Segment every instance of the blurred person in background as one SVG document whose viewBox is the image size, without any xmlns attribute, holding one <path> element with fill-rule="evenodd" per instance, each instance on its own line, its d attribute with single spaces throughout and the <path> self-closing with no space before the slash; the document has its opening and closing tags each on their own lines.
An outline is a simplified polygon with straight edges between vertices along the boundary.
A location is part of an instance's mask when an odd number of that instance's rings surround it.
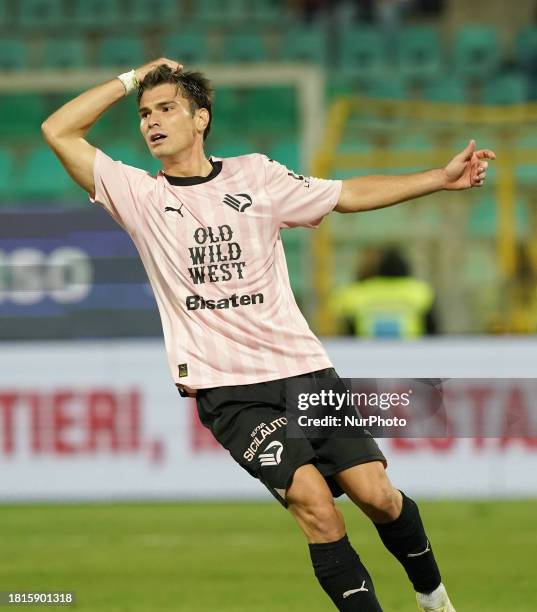
<svg viewBox="0 0 537 612">
<path fill-rule="evenodd" d="M 311 332 L 292 296 L 279 229 L 300 226 L 315 228 L 329 212 L 352 213 L 385 207 L 438 191 L 467 189 L 484 185 L 488 160 L 496 157 L 491 150 L 477 150 L 473 140 L 444 167 L 402 176 L 372 176 L 333 181 L 299 175 L 259 153 L 221 159 L 206 156 L 204 145 L 212 120 L 212 91 L 209 81 L 200 73 L 184 72 L 176 60 L 158 59 L 84 92 L 57 110 L 42 125 L 43 136 L 73 179 L 129 233 L 139 252 L 155 294 L 161 317 L 171 375 L 181 395 L 195 396 L 201 421 L 247 472 L 261 481 L 278 501 L 292 513 L 308 542 L 312 564 L 318 581 L 340 611 L 381 611 L 370 575 L 347 538 L 343 517 L 333 500 L 344 492 L 372 521 L 384 545 L 403 566 L 413 586 L 420 611 L 453 611 L 416 503 L 392 485 L 386 474 L 387 461 L 369 432 L 363 428 L 359 439 L 287 437 L 287 384 L 298 379 L 314 382 L 330 379 L 342 385 L 320 341 Z M 151 154 L 161 162 L 162 170 L 155 176 L 112 159 L 86 139 L 86 134 L 104 112 L 136 90 L 141 134 Z"/>
<path fill-rule="evenodd" d="M 410 339 L 427 334 L 434 334 L 437 330 L 433 309 L 434 291 L 427 282 L 412 277 L 408 263 L 397 249 L 390 248 L 380 254 L 377 269 L 368 276 L 341 288 L 333 295 L 332 308 L 344 331 L 366 338 Z"/>
</svg>

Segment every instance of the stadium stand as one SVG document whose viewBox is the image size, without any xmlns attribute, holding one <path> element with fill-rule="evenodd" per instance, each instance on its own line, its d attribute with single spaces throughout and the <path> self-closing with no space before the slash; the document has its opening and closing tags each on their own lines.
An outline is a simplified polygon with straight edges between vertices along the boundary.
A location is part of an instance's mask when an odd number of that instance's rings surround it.
<svg viewBox="0 0 537 612">
<path fill-rule="evenodd" d="M 123 67 L 132 65 L 137 66 L 143 64 L 146 60 L 145 48 L 144 43 L 138 36 L 117 36 L 111 35 L 106 37 L 98 44 L 96 60 L 99 66 L 112 66 Z"/>
<path fill-rule="evenodd" d="M 304 61 L 317 63 L 322 65 L 327 63 L 327 40 L 324 32 L 319 27 L 311 27 L 307 28 L 296 28 L 288 30 L 284 35 L 279 50 L 279 59 L 285 61 Z"/>
<path fill-rule="evenodd" d="M 129 5 L 129 10 L 127 16 L 127 20 L 129 24 L 147 27 L 148 24 L 154 24 L 162 27 L 168 24 L 173 24 L 183 17 L 182 11 L 180 13 L 180 8 L 174 0 L 130 0 Z"/>
<path fill-rule="evenodd" d="M 225 37 L 220 53 L 221 61 L 229 63 L 246 62 L 260 62 L 269 60 L 269 55 L 262 34 L 254 32 L 232 32 Z"/>
<path fill-rule="evenodd" d="M 431 27 L 420 26 L 405 28 L 401 33 L 398 40 L 398 51 L 397 55 L 398 63 L 398 71 L 404 77 L 413 81 L 426 81 L 437 76 L 441 69 L 443 63 L 441 50 L 440 39 L 437 30 Z"/>
<path fill-rule="evenodd" d="M 84 41 L 78 38 L 60 38 L 56 39 L 47 39 L 44 43 L 41 56 L 43 68 L 68 68 L 70 69 L 81 68 L 87 65 L 86 47 Z"/>
<path fill-rule="evenodd" d="M 72 24 L 84 29 L 101 29 L 103 23 L 110 27 L 118 26 L 122 21 L 123 17 L 119 0 L 73 0 L 69 7 L 72 8 Z"/>
<path fill-rule="evenodd" d="M 349 28 L 344 30 L 341 37 L 340 58 L 340 68 L 345 76 L 363 81 L 378 79 L 384 74 L 387 66 L 384 42 L 381 33 L 373 28 Z"/>
<path fill-rule="evenodd" d="M 18 9 L 16 13 L 16 23 L 24 28 L 33 29 L 54 28 L 61 27 L 65 22 L 65 18 L 63 10 L 63 3 L 59 0 L 21 0 L 18 4 Z"/>
<path fill-rule="evenodd" d="M 457 33 L 455 39 L 453 58 L 453 66 L 455 70 L 462 78 L 480 81 L 484 81 L 491 76 L 498 70 L 500 63 L 499 41 L 497 32 L 494 27 L 478 26 L 462 26 Z"/>
<path fill-rule="evenodd" d="M 24 40 L 15 38 L 5 38 L 0 40 L 0 70 L 21 70 L 27 68 L 29 64 L 29 57 L 27 45 Z"/>
<path fill-rule="evenodd" d="M 175 31 L 169 34 L 164 38 L 162 50 L 165 57 L 175 57 L 180 58 L 187 65 L 191 65 L 201 63 L 208 62 L 210 58 L 209 46 L 206 33 L 200 30 L 194 31 L 189 27 L 186 31 Z"/>
</svg>

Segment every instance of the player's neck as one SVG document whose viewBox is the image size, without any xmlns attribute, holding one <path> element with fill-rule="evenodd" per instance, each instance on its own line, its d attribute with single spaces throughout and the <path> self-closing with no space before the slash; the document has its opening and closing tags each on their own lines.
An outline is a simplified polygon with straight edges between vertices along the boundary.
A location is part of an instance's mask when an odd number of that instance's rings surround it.
<svg viewBox="0 0 537 612">
<path fill-rule="evenodd" d="M 204 177 L 209 175 L 212 170 L 212 165 L 206 157 L 204 151 L 192 151 L 182 152 L 169 158 L 161 160 L 164 173 L 169 176 L 184 177 L 188 177 L 199 176 Z"/>
</svg>

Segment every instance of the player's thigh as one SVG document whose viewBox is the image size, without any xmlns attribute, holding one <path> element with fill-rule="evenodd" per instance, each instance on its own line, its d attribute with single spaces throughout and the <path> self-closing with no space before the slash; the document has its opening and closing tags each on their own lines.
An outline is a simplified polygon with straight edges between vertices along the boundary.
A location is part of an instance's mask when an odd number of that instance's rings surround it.
<svg viewBox="0 0 537 612">
<path fill-rule="evenodd" d="M 203 423 L 210 429 L 217 440 L 248 473 L 257 478 L 264 484 L 279 502 L 287 507 L 286 492 L 291 483 L 297 468 L 315 459 L 315 453 L 307 439 L 287 436 L 287 419 L 284 411 L 270 404 L 248 402 L 227 405 L 221 410 L 209 410 L 203 401 L 198 401 L 198 412 Z"/>
</svg>

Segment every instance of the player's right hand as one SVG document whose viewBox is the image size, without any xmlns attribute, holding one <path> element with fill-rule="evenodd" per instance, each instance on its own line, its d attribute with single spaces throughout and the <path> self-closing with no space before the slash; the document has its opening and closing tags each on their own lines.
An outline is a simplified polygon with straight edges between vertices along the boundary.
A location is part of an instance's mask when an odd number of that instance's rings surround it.
<svg viewBox="0 0 537 612">
<path fill-rule="evenodd" d="M 158 58 L 147 63 L 138 68 L 135 69 L 135 73 L 138 81 L 142 81 L 146 74 L 158 66 L 164 64 L 175 70 L 182 70 L 183 65 L 173 60 L 165 58 Z"/>
</svg>

